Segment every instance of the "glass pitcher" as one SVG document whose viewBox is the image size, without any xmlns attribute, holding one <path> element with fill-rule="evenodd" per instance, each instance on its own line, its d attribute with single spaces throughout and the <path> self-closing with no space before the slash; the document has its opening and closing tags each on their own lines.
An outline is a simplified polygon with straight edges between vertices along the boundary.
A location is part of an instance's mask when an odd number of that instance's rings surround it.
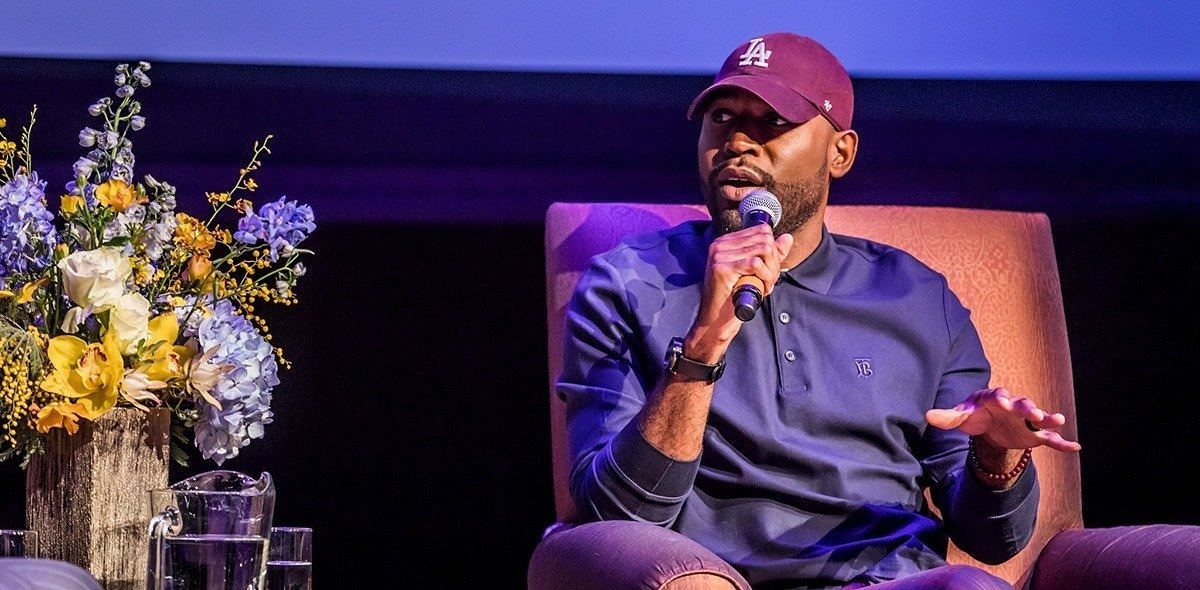
<svg viewBox="0 0 1200 590">
<path fill-rule="evenodd" d="M 260 590 L 265 588 L 266 559 L 275 499 L 275 489 L 270 475 L 264 471 L 257 480 L 236 471 L 216 470 L 196 475 L 165 488 L 150 491 L 149 559 L 148 590 Z"/>
</svg>

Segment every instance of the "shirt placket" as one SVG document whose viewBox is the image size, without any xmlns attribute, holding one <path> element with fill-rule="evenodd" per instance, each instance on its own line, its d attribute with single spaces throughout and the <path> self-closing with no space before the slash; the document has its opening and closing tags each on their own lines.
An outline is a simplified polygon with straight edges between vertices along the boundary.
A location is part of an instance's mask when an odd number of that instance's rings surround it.
<svg viewBox="0 0 1200 590">
<path fill-rule="evenodd" d="M 803 332 L 806 328 L 806 306 L 802 288 L 789 285 L 788 289 L 779 289 L 768 299 L 773 341 L 781 393 L 785 395 L 805 394 L 809 389 L 808 360 L 805 355 Z"/>
</svg>

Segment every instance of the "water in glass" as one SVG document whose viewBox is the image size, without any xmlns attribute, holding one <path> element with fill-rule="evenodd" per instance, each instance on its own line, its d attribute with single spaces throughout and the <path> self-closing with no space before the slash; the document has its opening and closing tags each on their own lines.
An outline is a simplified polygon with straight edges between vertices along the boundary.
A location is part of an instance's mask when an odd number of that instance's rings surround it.
<svg viewBox="0 0 1200 590">
<path fill-rule="evenodd" d="M 310 590 L 312 586 L 312 561 L 269 561 L 267 567 L 267 590 Z"/>
<path fill-rule="evenodd" d="M 206 534 L 196 535 L 186 534 L 165 539 L 164 569 L 169 573 L 164 581 L 163 590 L 243 590 L 262 587 L 262 564 L 266 557 L 267 539 L 260 537 Z"/>
</svg>

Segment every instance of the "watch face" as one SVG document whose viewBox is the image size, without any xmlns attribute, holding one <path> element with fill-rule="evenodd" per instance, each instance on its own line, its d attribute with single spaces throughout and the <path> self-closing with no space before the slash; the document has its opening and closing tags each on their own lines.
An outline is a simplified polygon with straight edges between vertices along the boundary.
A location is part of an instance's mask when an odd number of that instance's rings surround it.
<svg viewBox="0 0 1200 590">
<path fill-rule="evenodd" d="M 681 337 L 676 337 L 671 340 L 665 358 L 666 364 L 665 369 L 673 374 L 684 376 L 690 379 L 706 381 L 711 384 L 722 376 L 725 366 L 724 356 L 721 358 L 715 366 L 709 365 L 690 359 L 683 355 L 683 341 Z"/>
<path fill-rule="evenodd" d="M 725 369 L 725 365 L 724 358 L 722 358 L 714 369 L 710 378 L 710 382 L 714 382 L 721 378 Z"/>
<path fill-rule="evenodd" d="M 673 370 L 682 354 L 683 342 L 681 338 L 677 337 L 671 340 L 667 349 L 665 358 L 668 370 Z"/>
</svg>

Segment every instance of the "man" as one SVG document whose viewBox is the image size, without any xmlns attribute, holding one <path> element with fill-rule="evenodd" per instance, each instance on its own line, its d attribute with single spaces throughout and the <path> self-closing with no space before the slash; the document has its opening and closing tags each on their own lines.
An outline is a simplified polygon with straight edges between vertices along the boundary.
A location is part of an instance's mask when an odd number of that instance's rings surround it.
<svg viewBox="0 0 1200 590">
<path fill-rule="evenodd" d="M 571 492 L 585 518 L 649 523 L 674 531 L 712 551 L 756 588 L 856 587 L 894 580 L 894 587 L 1009 587 L 1003 581 L 975 568 L 945 566 L 947 537 L 980 561 L 1000 564 L 1028 543 L 1037 513 L 1038 485 L 1028 449 L 1044 445 L 1070 453 L 1080 448 L 1054 431 L 1065 419 L 1001 388 L 987 389 L 990 368 L 969 315 L 941 275 L 894 247 L 827 233 L 823 220 L 831 182 L 852 170 L 860 139 L 851 126 L 854 105 L 851 81 L 836 57 L 814 40 L 784 32 L 751 39 L 730 53 L 712 85 L 695 98 L 688 117 L 700 120 L 699 174 L 712 223 L 689 223 L 650 235 L 635 236 L 591 262 L 568 309 L 568 336 L 559 392 L 567 402 L 572 459 Z M 738 204 L 752 192 L 765 189 L 783 205 L 779 224 L 743 227 Z M 762 288 L 761 308 L 746 322 L 735 316 L 732 299 L 736 286 L 750 279 Z M 943 518 L 931 517 L 921 492 L 926 485 Z"/>
</svg>

